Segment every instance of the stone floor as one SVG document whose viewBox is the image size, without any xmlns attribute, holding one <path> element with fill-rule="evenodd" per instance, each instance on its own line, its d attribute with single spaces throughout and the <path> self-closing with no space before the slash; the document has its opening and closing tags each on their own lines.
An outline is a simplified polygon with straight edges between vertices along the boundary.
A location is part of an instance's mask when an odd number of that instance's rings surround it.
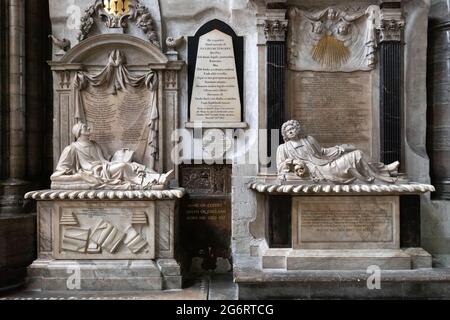
<svg viewBox="0 0 450 320">
<path fill-rule="evenodd" d="M 7 292 L 0 292 L 0 301 L 3 300 L 237 300 L 237 287 L 233 282 L 232 275 L 216 275 L 214 276 L 207 276 L 202 279 L 188 280 L 185 281 L 185 288 L 182 290 L 170 290 L 161 292 L 157 291 L 151 292 L 82 292 L 50 292 L 30 291 L 25 288 L 22 288 Z"/>
</svg>

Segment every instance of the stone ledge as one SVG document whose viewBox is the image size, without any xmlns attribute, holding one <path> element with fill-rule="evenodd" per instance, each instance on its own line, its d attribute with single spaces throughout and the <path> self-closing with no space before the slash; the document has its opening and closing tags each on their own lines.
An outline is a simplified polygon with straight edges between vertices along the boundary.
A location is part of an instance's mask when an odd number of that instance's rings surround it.
<svg viewBox="0 0 450 320">
<path fill-rule="evenodd" d="M 157 190 L 135 191 L 103 190 L 43 190 L 30 192 L 25 195 L 25 199 L 44 200 L 119 200 L 166 200 L 181 199 L 185 194 L 185 189 L 181 188 L 175 188 L 177 189 Z"/>
<path fill-rule="evenodd" d="M 244 265 L 239 264 L 235 265 L 234 276 L 235 283 L 244 284 L 283 283 L 332 282 L 358 282 L 365 281 L 372 275 L 363 270 L 327 270 L 323 271 L 315 270 L 298 271 L 272 270 L 263 270 L 248 266 L 246 262 Z M 381 271 L 382 282 L 440 282 L 446 282 L 450 284 L 450 268 L 423 268 L 425 269 L 397 270 L 391 270 Z M 260 261 L 255 261 L 257 266 Z"/>
<path fill-rule="evenodd" d="M 239 298 L 244 300 L 265 299 L 368 299 L 450 299 L 450 268 L 443 269 L 428 269 L 392 271 L 381 271 L 381 289 L 369 290 L 366 282 L 371 275 L 361 271 L 292 271 L 288 272 L 268 271 L 263 272 L 253 269 L 235 270 L 234 278 L 239 287 Z"/>
<path fill-rule="evenodd" d="M 287 184 L 259 182 L 253 182 L 248 185 L 249 189 L 253 190 L 260 193 L 286 195 L 284 194 L 295 195 L 349 195 L 365 195 L 369 194 L 382 195 L 396 195 L 421 194 L 435 191 L 435 189 L 432 185 L 416 183 L 400 184 L 361 184 L 345 185 L 323 184 L 310 184 L 306 183 L 302 184 Z"/>
</svg>

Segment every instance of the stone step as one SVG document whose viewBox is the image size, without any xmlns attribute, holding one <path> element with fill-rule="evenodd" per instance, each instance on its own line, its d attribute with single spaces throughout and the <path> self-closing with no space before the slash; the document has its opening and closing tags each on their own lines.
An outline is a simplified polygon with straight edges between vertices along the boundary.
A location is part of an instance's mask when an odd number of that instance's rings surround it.
<svg viewBox="0 0 450 320">
<path fill-rule="evenodd" d="M 409 248 L 401 250 L 385 249 L 372 250 L 315 250 L 309 249 L 305 250 L 297 249 L 266 249 L 261 258 L 263 269 L 303 270 L 365 270 L 370 266 L 374 265 L 380 267 L 381 270 L 404 270 L 426 268 L 432 268 L 432 259 L 431 255 L 421 248 Z"/>
<path fill-rule="evenodd" d="M 371 266 L 376 266 L 383 270 L 406 270 L 411 269 L 411 256 L 400 250 L 392 250 L 385 249 L 381 250 L 292 250 L 287 258 L 286 265 L 286 270 L 366 270 Z"/>
</svg>

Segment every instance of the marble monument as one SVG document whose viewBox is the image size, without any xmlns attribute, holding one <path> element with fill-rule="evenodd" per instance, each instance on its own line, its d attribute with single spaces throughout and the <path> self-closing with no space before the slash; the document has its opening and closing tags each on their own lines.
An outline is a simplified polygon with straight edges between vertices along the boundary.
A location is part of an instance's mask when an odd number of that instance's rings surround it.
<svg viewBox="0 0 450 320">
<path fill-rule="evenodd" d="M 176 169 L 169 156 L 171 143 L 167 137 L 176 128 L 178 104 L 178 73 L 184 65 L 173 53 L 174 48 L 166 55 L 161 49 L 161 45 L 150 10 L 138 1 L 128 1 L 128 7 L 116 12 L 108 10 L 101 1 L 94 1 L 80 18 L 80 28 L 75 45 L 66 47 L 64 53 L 59 52 L 49 64 L 55 75 L 54 129 L 53 133 L 55 169 L 51 177 L 51 189 L 29 192 L 24 198 L 37 200 L 38 230 L 38 258 L 29 268 L 29 282 L 32 288 L 43 290 L 72 290 L 67 273 L 73 272 L 80 278 L 76 290 L 89 291 L 113 290 L 118 291 L 180 289 L 182 285 L 181 268 L 175 257 L 175 241 L 177 236 L 178 200 L 184 196 L 184 188 L 177 188 L 174 181 Z M 55 47 L 59 43 L 54 36 Z"/>
<path fill-rule="evenodd" d="M 399 161 L 387 165 L 373 161 L 363 152 L 352 145 L 344 144 L 324 149 L 315 138 L 303 132 L 299 120 L 290 120 L 282 125 L 282 133 L 285 143 L 278 146 L 277 157 L 278 180 L 268 179 L 251 183 L 249 188 L 268 196 L 290 195 L 292 199 L 291 220 L 291 249 L 268 248 L 262 252 L 262 269 L 307 270 L 365 270 L 373 264 L 388 270 L 407 270 L 415 267 L 416 254 L 422 257 L 428 256 L 428 260 L 422 259 L 421 267 L 431 267 L 431 256 L 422 249 L 417 249 L 411 255 L 400 249 L 400 194 L 434 191 L 433 185 L 411 184 L 404 175 L 399 174 Z"/>
</svg>

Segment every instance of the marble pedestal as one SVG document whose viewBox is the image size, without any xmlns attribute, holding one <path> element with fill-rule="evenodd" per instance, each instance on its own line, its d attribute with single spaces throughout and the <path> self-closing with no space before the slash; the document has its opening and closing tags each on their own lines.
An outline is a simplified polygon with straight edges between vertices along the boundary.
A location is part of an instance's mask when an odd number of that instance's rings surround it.
<svg viewBox="0 0 450 320">
<path fill-rule="evenodd" d="M 183 189 L 152 191 L 65 191 L 49 190 L 27 193 L 26 198 L 37 200 L 38 258 L 28 269 L 28 284 L 31 289 L 57 291 L 73 290 L 90 291 L 125 291 L 148 290 L 181 289 L 182 281 L 180 266 L 175 259 L 175 241 L 177 200 L 185 194 Z"/>
<path fill-rule="evenodd" d="M 412 286 L 424 282 L 428 273 L 434 274 L 431 255 L 421 248 L 400 248 L 400 196 L 415 195 L 435 191 L 432 185 L 410 183 L 391 185 L 336 185 L 314 184 L 283 184 L 268 179 L 249 184 L 249 188 L 258 193 L 258 221 L 269 221 L 270 197 L 280 196 L 285 202 L 289 197 L 292 203 L 291 214 L 292 246 L 285 248 L 270 247 L 268 238 L 249 243 L 251 256 L 235 257 L 234 275 L 239 288 L 239 297 L 243 299 L 292 298 L 325 298 L 329 297 L 342 298 L 370 296 L 379 297 L 399 297 L 404 295 L 401 291 L 405 277 L 410 277 L 408 284 Z M 368 289 L 366 282 L 374 266 L 381 271 L 383 291 L 372 290 Z M 447 277 L 437 284 L 439 290 L 449 284 Z M 271 225 L 266 225 L 267 231 Z"/>
</svg>

